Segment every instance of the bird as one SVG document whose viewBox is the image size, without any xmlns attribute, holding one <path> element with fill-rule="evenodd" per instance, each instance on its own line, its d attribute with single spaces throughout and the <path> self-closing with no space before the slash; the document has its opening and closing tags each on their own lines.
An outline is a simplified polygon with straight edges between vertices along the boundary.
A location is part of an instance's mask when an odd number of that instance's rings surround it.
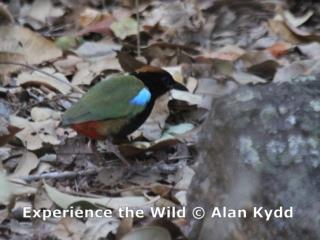
<svg viewBox="0 0 320 240">
<path fill-rule="evenodd" d="M 150 65 L 146 65 L 141 67 L 133 72 L 125 74 L 119 74 L 108 78 L 96 84 L 62 115 L 61 127 L 70 127 L 80 134 L 94 140 L 105 140 L 108 151 L 113 153 L 128 166 L 131 165 L 121 154 L 117 146 L 113 144 L 114 139 L 122 139 L 140 127 L 146 120 L 150 114 L 154 106 L 156 99 L 172 89 L 187 91 L 187 88 L 182 84 L 174 80 L 170 73 L 161 68 L 155 67 Z"/>
</svg>

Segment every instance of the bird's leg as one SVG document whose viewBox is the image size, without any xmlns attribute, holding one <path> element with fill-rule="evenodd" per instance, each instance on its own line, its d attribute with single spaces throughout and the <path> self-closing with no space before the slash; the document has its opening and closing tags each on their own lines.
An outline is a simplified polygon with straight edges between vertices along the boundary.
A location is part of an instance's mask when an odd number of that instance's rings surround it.
<svg viewBox="0 0 320 240">
<path fill-rule="evenodd" d="M 92 153 L 99 163 L 99 164 L 103 164 L 103 160 L 104 160 L 101 154 L 97 149 L 97 147 L 96 142 L 95 142 L 91 140 L 89 140 L 88 145 L 92 152 Z"/>
<path fill-rule="evenodd" d="M 108 138 L 110 139 L 107 138 L 106 142 L 106 146 L 108 151 L 114 154 L 125 164 L 126 168 L 125 172 L 124 173 L 124 179 L 127 179 L 134 175 L 141 175 L 141 170 L 139 167 L 131 165 L 127 160 L 121 153 L 117 145 L 115 145 L 112 143 L 112 139 Z"/>
<path fill-rule="evenodd" d="M 107 151 L 108 151 L 114 154 L 128 167 L 132 166 L 131 165 L 125 158 L 121 153 L 118 147 L 119 146 L 114 145 L 112 142 L 112 140 L 107 138 L 105 142 L 106 143 Z"/>
</svg>

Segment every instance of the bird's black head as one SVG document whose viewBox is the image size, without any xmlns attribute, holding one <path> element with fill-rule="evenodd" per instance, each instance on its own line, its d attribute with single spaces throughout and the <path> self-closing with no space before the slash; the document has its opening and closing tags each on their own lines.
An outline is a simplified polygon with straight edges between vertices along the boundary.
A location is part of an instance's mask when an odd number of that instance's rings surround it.
<svg viewBox="0 0 320 240">
<path fill-rule="evenodd" d="M 168 91 L 172 89 L 182 90 L 183 91 L 187 91 L 187 88 L 181 84 L 175 81 L 171 75 L 171 74 L 164 70 L 163 69 L 151 66 L 146 66 L 137 70 L 133 73 L 132 74 L 134 75 L 142 81 L 148 88 L 150 90 L 153 97 L 156 98 L 162 95 Z"/>
</svg>

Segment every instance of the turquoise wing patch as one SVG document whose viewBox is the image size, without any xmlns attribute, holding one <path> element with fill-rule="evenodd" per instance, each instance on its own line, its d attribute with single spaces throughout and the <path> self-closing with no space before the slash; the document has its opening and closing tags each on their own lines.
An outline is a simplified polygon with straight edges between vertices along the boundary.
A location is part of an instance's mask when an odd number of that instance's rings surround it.
<svg viewBox="0 0 320 240">
<path fill-rule="evenodd" d="M 146 88 L 142 88 L 136 96 L 129 101 L 130 104 L 134 105 L 143 106 L 147 104 L 150 100 L 151 99 L 151 95 L 150 91 Z"/>
</svg>

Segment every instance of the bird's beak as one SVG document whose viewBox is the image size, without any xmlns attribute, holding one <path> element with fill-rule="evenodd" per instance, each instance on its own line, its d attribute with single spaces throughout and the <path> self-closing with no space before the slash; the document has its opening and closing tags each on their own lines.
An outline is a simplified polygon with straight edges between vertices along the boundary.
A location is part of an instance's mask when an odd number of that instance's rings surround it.
<svg viewBox="0 0 320 240">
<path fill-rule="evenodd" d="M 172 84 L 171 89 L 181 90 L 182 91 L 188 91 L 188 90 L 184 85 L 180 83 L 175 81 L 173 85 Z"/>
</svg>

